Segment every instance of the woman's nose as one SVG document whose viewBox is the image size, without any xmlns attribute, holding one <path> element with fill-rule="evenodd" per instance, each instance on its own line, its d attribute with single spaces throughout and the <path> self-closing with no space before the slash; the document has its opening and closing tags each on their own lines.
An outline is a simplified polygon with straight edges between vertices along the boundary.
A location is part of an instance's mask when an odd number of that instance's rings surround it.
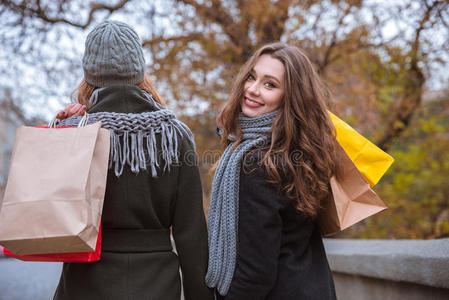
<svg viewBox="0 0 449 300">
<path fill-rule="evenodd" d="M 257 82 L 255 81 L 251 83 L 251 85 L 247 88 L 249 89 L 247 89 L 249 93 L 253 94 L 258 95 L 259 91 L 259 87 Z"/>
</svg>

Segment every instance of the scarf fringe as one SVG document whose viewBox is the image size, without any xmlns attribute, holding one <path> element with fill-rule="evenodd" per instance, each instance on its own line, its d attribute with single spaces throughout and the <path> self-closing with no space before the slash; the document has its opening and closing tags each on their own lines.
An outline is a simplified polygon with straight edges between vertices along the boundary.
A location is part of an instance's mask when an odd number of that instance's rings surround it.
<svg viewBox="0 0 449 300">
<path fill-rule="evenodd" d="M 123 172 L 126 163 L 134 174 L 149 169 L 151 170 L 152 177 L 157 177 L 158 169 L 161 168 L 163 172 L 170 171 L 170 167 L 180 162 L 179 143 L 178 139 L 185 137 L 195 146 L 193 134 L 189 128 L 182 122 L 177 119 L 172 112 L 164 108 L 152 98 L 150 94 L 145 93 L 148 100 L 158 110 L 139 114 L 133 114 L 104 112 L 89 114 L 88 125 L 100 121 L 102 122 L 102 127 L 110 130 L 110 146 L 109 169 L 114 169 L 114 173 L 118 178 Z M 77 126 L 81 118 L 78 116 L 73 116 L 60 122 L 57 126 Z M 89 105 L 95 105 L 98 99 L 98 92 L 102 89 L 96 89 L 89 100 Z M 160 135 L 160 139 L 159 146 L 156 135 Z"/>
<path fill-rule="evenodd" d="M 170 166 L 179 163 L 178 138 L 183 135 L 177 134 L 182 132 L 176 129 L 179 129 L 171 124 L 161 124 L 160 139 L 161 150 L 158 154 L 158 147 L 155 130 L 144 132 L 140 130 L 135 133 L 131 133 L 127 131 L 121 134 L 111 129 L 111 140 L 109 166 L 110 169 L 114 168 L 116 177 L 122 175 L 125 164 L 129 165 L 133 173 L 137 173 L 146 170 L 148 166 L 151 170 L 152 177 L 157 177 L 157 170 L 160 166 L 160 161 L 163 161 L 163 172 L 170 171 Z"/>
</svg>

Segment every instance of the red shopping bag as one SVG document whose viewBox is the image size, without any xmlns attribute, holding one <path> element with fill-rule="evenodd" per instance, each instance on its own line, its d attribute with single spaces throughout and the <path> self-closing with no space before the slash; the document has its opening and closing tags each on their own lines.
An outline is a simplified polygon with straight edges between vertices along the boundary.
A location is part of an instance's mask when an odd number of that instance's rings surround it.
<svg viewBox="0 0 449 300">
<path fill-rule="evenodd" d="M 89 252 L 67 253 L 45 254 L 16 255 L 10 251 L 3 247 L 3 254 L 10 257 L 24 261 L 50 262 L 70 262 L 74 263 L 79 262 L 94 262 L 100 260 L 101 250 L 101 224 L 100 224 L 98 237 L 96 244 L 95 251 Z"/>
</svg>

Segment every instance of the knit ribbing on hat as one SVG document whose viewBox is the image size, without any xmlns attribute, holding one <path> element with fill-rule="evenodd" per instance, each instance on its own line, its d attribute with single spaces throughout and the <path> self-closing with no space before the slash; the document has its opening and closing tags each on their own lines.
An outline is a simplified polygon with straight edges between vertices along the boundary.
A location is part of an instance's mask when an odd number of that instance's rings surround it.
<svg viewBox="0 0 449 300">
<path fill-rule="evenodd" d="M 145 62 L 140 39 L 136 32 L 128 25 L 124 23 L 116 21 L 104 21 L 95 27 L 88 35 L 86 39 L 83 60 L 84 79 L 90 84 L 97 87 L 103 87 L 120 84 L 136 84 L 140 82 L 144 79 L 145 67 Z"/>
</svg>

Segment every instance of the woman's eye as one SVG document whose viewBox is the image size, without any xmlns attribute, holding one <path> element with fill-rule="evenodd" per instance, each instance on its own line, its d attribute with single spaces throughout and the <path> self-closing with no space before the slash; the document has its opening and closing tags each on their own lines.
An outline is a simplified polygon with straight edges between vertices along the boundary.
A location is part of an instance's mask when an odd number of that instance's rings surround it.
<svg viewBox="0 0 449 300">
<path fill-rule="evenodd" d="M 255 80 L 255 77 L 253 75 L 249 74 L 247 77 L 247 80 Z"/>
<path fill-rule="evenodd" d="M 266 86 L 269 88 L 275 88 L 275 85 L 274 84 L 270 82 L 266 82 L 265 85 Z"/>
</svg>

